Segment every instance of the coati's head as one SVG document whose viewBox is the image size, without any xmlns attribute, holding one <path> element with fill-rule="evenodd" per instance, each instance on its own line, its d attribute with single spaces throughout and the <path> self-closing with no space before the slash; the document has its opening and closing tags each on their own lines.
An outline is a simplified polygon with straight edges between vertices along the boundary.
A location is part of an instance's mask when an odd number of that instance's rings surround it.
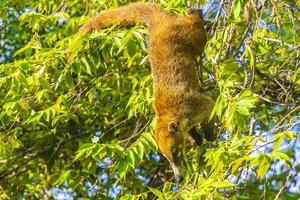
<svg viewBox="0 0 300 200">
<path fill-rule="evenodd" d="M 182 178 L 181 176 L 186 166 L 185 159 L 184 160 L 185 147 L 185 143 L 184 132 L 183 132 L 179 122 L 172 119 L 168 117 L 161 117 L 157 119 L 156 123 L 155 130 L 154 130 L 157 143 L 160 150 L 162 154 L 166 157 L 170 164 L 173 170 L 175 179 L 178 183 Z"/>
</svg>

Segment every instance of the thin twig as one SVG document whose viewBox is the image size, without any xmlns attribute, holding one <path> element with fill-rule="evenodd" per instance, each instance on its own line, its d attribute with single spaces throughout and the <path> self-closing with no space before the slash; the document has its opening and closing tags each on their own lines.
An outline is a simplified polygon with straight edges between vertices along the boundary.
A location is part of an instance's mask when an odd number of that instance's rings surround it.
<svg viewBox="0 0 300 200">
<path fill-rule="evenodd" d="M 279 124 L 283 123 L 286 118 L 291 115 L 291 114 L 299 109 L 300 109 L 300 106 L 298 106 L 296 107 L 283 117 L 280 122 L 279 121 L 276 125 L 270 132 L 274 132 L 272 131 L 277 128 L 279 125 Z"/>
<path fill-rule="evenodd" d="M 220 6 L 218 12 L 216 16 L 213 24 L 211 30 L 211 35 L 215 35 L 214 34 L 216 30 L 217 23 L 219 22 L 219 19 L 221 15 L 222 8 L 224 4 L 224 0 L 222 0 L 220 4 Z"/>
<path fill-rule="evenodd" d="M 285 188 L 287 184 L 288 181 L 292 175 L 292 173 L 294 170 L 298 162 L 299 158 L 299 156 L 298 156 L 295 161 L 292 167 L 289 171 L 288 175 L 285 180 L 276 196 L 274 199 L 274 200 L 278 200 L 281 194 Z"/>
<path fill-rule="evenodd" d="M 66 6 L 66 2 L 64 1 L 62 1 L 58 7 L 53 11 L 52 15 L 56 14 L 59 10 Z"/>
<path fill-rule="evenodd" d="M 251 72 L 250 81 L 250 85 L 249 85 L 252 91 L 253 91 L 254 87 L 255 74 L 256 64 L 256 57 L 254 54 L 254 63 L 252 67 L 251 65 Z"/>
<path fill-rule="evenodd" d="M 286 94 L 289 93 L 287 91 L 278 80 L 277 82 L 277 79 L 274 79 L 277 84 L 283 89 Z"/>
<path fill-rule="evenodd" d="M 4 29 L 16 21 L 17 21 L 20 16 L 17 17 L 13 19 L 13 20 L 2 26 L 0 26 L 0 31 Z"/>
<path fill-rule="evenodd" d="M 273 101 L 264 97 L 263 96 L 258 94 L 253 94 L 258 97 L 262 100 L 267 101 L 265 102 L 271 103 L 277 105 L 285 106 L 288 104 L 285 104 Z"/>
<path fill-rule="evenodd" d="M 252 135 L 254 130 L 256 119 L 255 121 L 255 117 L 251 117 L 249 131 L 249 135 Z"/>
</svg>

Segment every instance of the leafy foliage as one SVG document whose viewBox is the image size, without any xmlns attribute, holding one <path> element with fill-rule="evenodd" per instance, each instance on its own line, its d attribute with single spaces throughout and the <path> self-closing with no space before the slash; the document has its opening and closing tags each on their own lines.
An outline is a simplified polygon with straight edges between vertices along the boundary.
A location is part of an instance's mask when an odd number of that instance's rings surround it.
<svg viewBox="0 0 300 200">
<path fill-rule="evenodd" d="M 0 164 L 0 199 L 48 199 L 63 195 L 65 199 L 79 198 L 104 199 L 112 198 L 135 199 L 298 199 L 300 190 L 299 175 L 300 72 L 299 63 L 300 1 L 264 1 L 242 0 L 207 1 L 183 0 L 157 1 L 162 8 L 178 15 L 185 15 L 189 7 L 201 4 L 205 13 L 204 18 L 210 22 L 210 39 L 206 47 L 202 66 L 198 66 L 202 91 L 215 98 L 215 105 L 211 113 L 211 118 L 217 118 L 218 140 L 212 143 L 207 142 L 200 147 L 191 147 L 186 153 L 188 168 L 182 183 L 174 183 L 172 172 L 168 163 L 159 153 L 152 132 L 153 113 L 151 105 L 152 99 L 152 81 L 146 49 L 147 28 L 140 25 L 125 28 L 115 26 L 76 38 L 72 36 L 88 18 L 103 10 L 124 5 L 134 1 L 118 0 L 60 1 L 56 0 L 22 1 L 5 0 L 0 2 Z"/>
</svg>

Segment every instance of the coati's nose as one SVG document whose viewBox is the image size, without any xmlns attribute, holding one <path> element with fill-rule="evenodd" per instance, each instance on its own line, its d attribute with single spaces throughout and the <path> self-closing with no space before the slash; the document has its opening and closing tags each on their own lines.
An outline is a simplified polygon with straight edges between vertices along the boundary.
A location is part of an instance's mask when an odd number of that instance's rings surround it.
<svg viewBox="0 0 300 200">
<path fill-rule="evenodd" d="M 174 176 L 176 182 L 180 182 L 184 179 L 183 178 L 178 167 L 178 166 L 175 165 L 174 162 L 170 162 L 174 175 Z"/>
<path fill-rule="evenodd" d="M 175 181 L 179 183 L 180 182 L 184 179 L 183 178 L 180 174 L 174 174 Z"/>
</svg>

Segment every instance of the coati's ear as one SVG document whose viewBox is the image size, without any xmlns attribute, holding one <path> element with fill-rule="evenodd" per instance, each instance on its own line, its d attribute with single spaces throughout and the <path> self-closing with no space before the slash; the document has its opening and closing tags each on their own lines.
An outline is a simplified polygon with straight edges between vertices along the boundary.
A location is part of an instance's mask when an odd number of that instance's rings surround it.
<svg viewBox="0 0 300 200">
<path fill-rule="evenodd" d="M 196 7 L 193 7 L 189 9 L 188 12 L 189 15 L 195 15 L 199 17 L 200 17 L 201 20 L 204 21 L 203 18 L 203 13 L 202 9 L 200 9 Z"/>
<path fill-rule="evenodd" d="M 203 19 L 203 17 L 202 10 L 198 8 L 194 7 L 193 7 L 189 9 L 188 12 L 189 15 L 196 15 L 200 17 L 202 21 Z"/>
<path fill-rule="evenodd" d="M 173 121 L 169 123 L 168 127 L 168 131 L 173 134 L 175 134 L 179 133 L 180 129 L 179 128 L 179 124 L 176 122 Z"/>
</svg>

